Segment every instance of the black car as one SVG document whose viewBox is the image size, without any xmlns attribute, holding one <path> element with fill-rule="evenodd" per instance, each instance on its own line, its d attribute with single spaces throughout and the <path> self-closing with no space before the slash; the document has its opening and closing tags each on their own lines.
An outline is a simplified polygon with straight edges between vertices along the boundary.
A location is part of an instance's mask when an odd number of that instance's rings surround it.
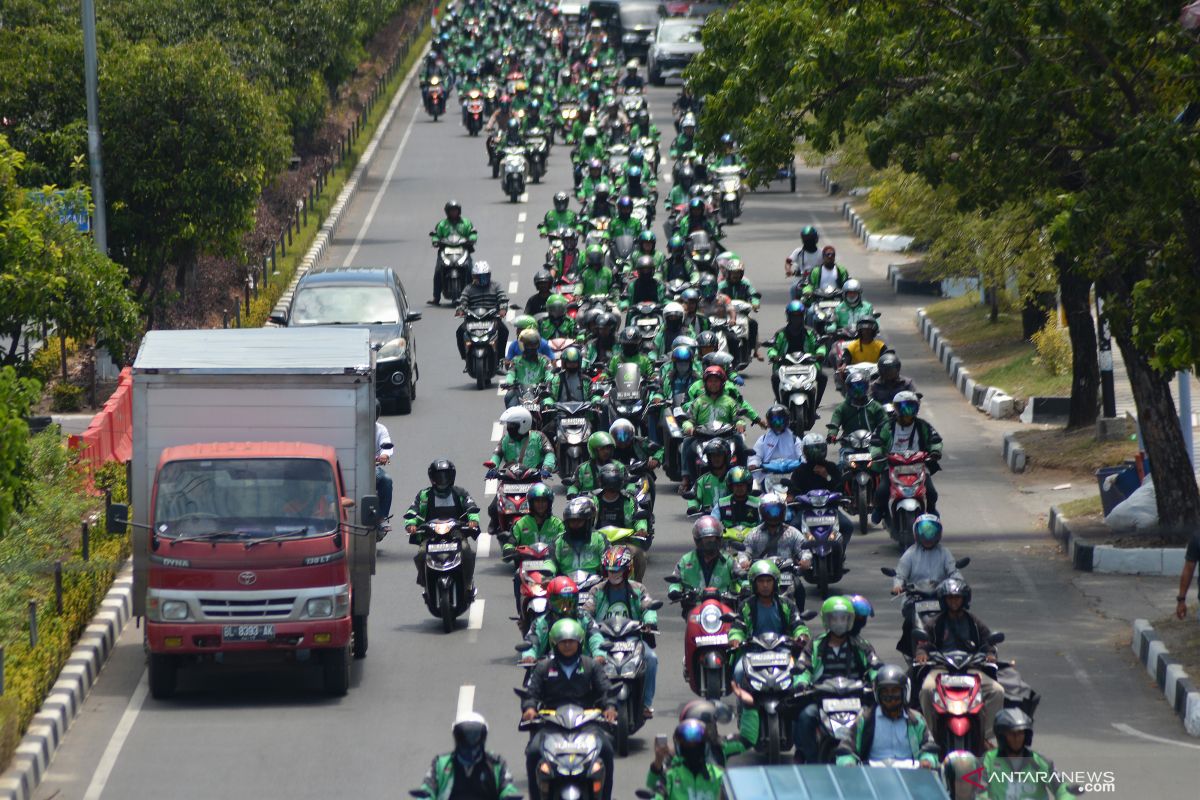
<svg viewBox="0 0 1200 800">
<path fill-rule="evenodd" d="M 419 373 L 411 324 L 421 319 L 421 312 L 410 308 L 402 283 L 394 271 L 387 267 L 332 267 L 308 272 L 299 281 L 286 314 L 272 314 L 271 322 L 286 326 L 337 325 L 369 328 L 372 346 L 376 351 L 376 393 L 384 413 L 411 413 Z"/>
<path fill-rule="evenodd" d="M 660 21 L 652 42 L 649 47 L 648 66 L 649 81 L 654 85 L 662 85 L 666 77 L 681 76 L 684 69 L 703 48 L 701 43 L 700 32 L 703 25 L 703 19 L 692 17 L 669 17 Z"/>
</svg>

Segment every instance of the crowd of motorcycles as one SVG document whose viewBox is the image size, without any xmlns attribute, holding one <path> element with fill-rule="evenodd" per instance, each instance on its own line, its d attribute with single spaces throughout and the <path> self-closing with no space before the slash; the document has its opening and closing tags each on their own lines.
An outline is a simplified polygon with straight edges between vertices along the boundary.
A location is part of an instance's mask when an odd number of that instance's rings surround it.
<svg viewBox="0 0 1200 800">
<path fill-rule="evenodd" d="M 674 106 L 674 141 L 667 145 L 650 118 L 638 64 L 618 55 L 605 19 L 564 19 L 548 4 L 474 2 L 444 17 L 421 79 L 425 109 L 433 119 L 448 118 L 454 93 L 467 134 L 484 137 L 486 162 L 503 193 L 514 203 L 560 159 L 572 175 L 538 229 L 548 246 L 535 297 L 522 309 L 492 286 L 459 215 L 435 242 L 440 296 L 458 301 L 465 372 L 481 390 L 504 380 L 503 438 L 485 467 L 495 487 L 489 527 L 512 566 L 523 709 L 536 746 L 528 764 L 533 797 L 601 797 L 611 793 L 611 751 L 626 756 L 632 739 L 650 719 L 658 608 L 641 581 L 651 570 L 660 477 L 679 483 L 697 545 L 666 578 L 669 599 L 686 619 L 683 673 L 714 743 L 717 725 L 736 716 L 744 745 L 772 764 L 791 757 L 824 763 L 877 763 L 853 748 L 856 726 L 873 708 L 880 662 L 862 632 L 874 609 L 865 597 L 839 595 L 850 539 L 882 524 L 911 561 L 885 571 L 903 605 L 904 704 L 921 713 L 920 688 L 934 675 L 926 724 L 935 748 L 879 763 L 919 769 L 933 753 L 954 797 L 977 796 L 962 780 L 991 749 L 984 685 L 995 680 L 1004 688 L 1004 708 L 1032 717 L 1039 699 L 1007 663 L 993 657 L 1004 634 L 991 633 L 971 649 L 938 650 L 928 637 L 953 596 L 971 595 L 959 572 L 970 560 L 945 557 L 931 482 L 942 447 L 936 432 L 915 415 L 920 395 L 899 374 L 899 359 L 879 338 L 878 315 L 809 228 L 788 263 L 796 282 L 786 327 L 770 340 L 758 340 L 759 299 L 725 233 L 742 213 L 744 168 L 729 137 L 705 154 L 696 135 L 699 102 L 683 91 Z M 428 609 L 450 632 L 473 600 L 470 508 L 459 519 L 409 519 Z M 609 695 L 585 704 L 549 705 L 534 672 L 555 667 L 564 618 L 582 622 L 581 648 L 604 672 Z M 752 609 L 767 576 L 796 617 L 779 631 L 759 632 Z M 762 415 L 741 396 L 742 374 L 760 360 L 768 352 L 775 404 Z M 815 649 L 827 637 L 868 654 L 861 670 L 822 670 Z M 800 492 L 795 475 L 806 465 L 836 464 L 840 481 Z M 802 755 L 799 725 L 807 707 L 815 709 L 816 759 Z M 817 433 L 826 374 L 842 409 Z M 824 634 L 809 633 L 806 585 L 820 595 Z M 640 602 L 598 603 L 609 585 L 631 589 Z M 564 486 L 566 509 L 559 520 L 552 514 L 554 480 Z M 644 796 L 675 797 L 653 771 Z M 765 429 L 761 446 L 749 447 L 742 435 L 754 423 Z M 930 552 L 946 563 L 942 574 L 921 572 Z M 896 439 L 914 428 L 927 431 L 900 448 Z M 507 310 L 517 332 L 510 346 L 505 328 Z M 840 448 L 835 462 L 824 461 L 830 444 Z M 652 229 L 661 209 L 663 239 Z"/>
</svg>

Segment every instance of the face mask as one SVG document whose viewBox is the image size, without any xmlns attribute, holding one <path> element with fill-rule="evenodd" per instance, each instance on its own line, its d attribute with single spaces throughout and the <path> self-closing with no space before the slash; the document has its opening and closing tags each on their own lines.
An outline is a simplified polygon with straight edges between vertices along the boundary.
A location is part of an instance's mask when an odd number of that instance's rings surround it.
<svg viewBox="0 0 1200 800">
<path fill-rule="evenodd" d="M 514 423 L 510 423 L 507 427 L 507 431 L 508 435 L 512 438 L 520 438 L 520 426 Z"/>
</svg>

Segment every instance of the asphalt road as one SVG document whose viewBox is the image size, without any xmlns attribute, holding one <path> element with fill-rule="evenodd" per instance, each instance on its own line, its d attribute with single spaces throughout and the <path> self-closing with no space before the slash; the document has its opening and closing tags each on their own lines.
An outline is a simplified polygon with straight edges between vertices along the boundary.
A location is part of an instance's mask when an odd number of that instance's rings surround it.
<svg viewBox="0 0 1200 800">
<path fill-rule="evenodd" d="M 516 731 L 518 670 L 514 663 L 510 569 L 498 559 L 498 547 L 483 545 L 477 576 L 481 599 L 458 630 L 447 636 L 425 609 L 414 581 L 413 552 L 400 532 L 382 544 L 375 586 L 369 657 L 354 665 L 352 692 L 336 701 L 320 695 L 316 672 L 191 676 L 178 699 L 161 703 L 146 697 L 140 630 L 131 624 L 36 795 L 40 798 L 264 798 L 395 797 L 417 785 L 433 754 L 450 746 L 449 728 L 459 710 L 470 706 L 490 719 L 490 746 L 505 755 L 522 785 L 524 736 Z M 915 334 L 911 302 L 895 299 L 882 277 L 886 257 L 870 256 L 853 241 L 812 172 L 802 172 L 795 196 L 780 183 L 748 197 L 744 219 L 728 230 L 728 244 L 740 253 L 764 298 L 760 324 L 765 337 L 781 324 L 787 289 L 781 265 L 804 224 L 815 223 L 882 313 L 885 339 L 897 349 L 925 397 L 923 411 L 947 440 L 945 468 L 937 477 L 949 545 L 957 556 L 970 555 L 975 612 L 1009 637 L 1002 650 L 1043 695 L 1036 744 L 1065 770 L 1115 770 L 1117 796 L 1194 797 L 1198 749 L 1128 653 L 1114 644 L 1125 632 L 1114 629 L 1070 583 L 1070 567 L 1036 525 L 1039 508 L 1026 508 L 998 458 L 998 435 L 962 400 Z M 429 297 L 433 254 L 427 235 L 447 198 L 457 197 L 481 233 L 475 257 L 489 260 L 495 277 L 523 302 L 544 251 L 535 229 L 555 190 L 570 187 L 566 148 L 555 149 L 547 182 L 530 188 L 527 202 L 510 204 L 487 172 L 482 139 L 469 139 L 452 116 L 434 124 L 423 114 L 415 90 L 405 98 L 327 259 L 334 263 L 394 266 L 418 307 Z M 462 373 L 452 336 L 457 321 L 445 306 L 426 310 L 417 335 L 421 379 L 413 415 L 387 418 L 399 456 L 392 465 L 398 515 L 425 480 L 425 466 L 436 457 L 450 457 L 458 466 L 459 481 L 486 502 L 481 462 L 488 456 L 502 402 L 495 389 L 477 391 Z M 629 798 L 644 779 L 655 733 L 669 733 L 678 708 L 692 697 L 681 677 L 682 622 L 670 607 L 662 612 L 657 717 L 638 734 L 632 755 L 617 762 L 616 796 Z M 864 592 L 876 602 L 877 616 L 865 630 L 885 660 L 893 660 L 900 616 L 878 567 L 895 563 L 898 553 L 884 533 L 854 538 L 843 590 Z M 690 547 L 690 525 L 668 483 L 659 494 L 659 529 L 646 582 L 660 597 L 673 562 Z M 770 384 L 764 365 L 747 370 L 746 395 L 761 410 L 769 404 Z M 669 142 L 671 89 L 651 90 L 652 111 Z"/>
</svg>

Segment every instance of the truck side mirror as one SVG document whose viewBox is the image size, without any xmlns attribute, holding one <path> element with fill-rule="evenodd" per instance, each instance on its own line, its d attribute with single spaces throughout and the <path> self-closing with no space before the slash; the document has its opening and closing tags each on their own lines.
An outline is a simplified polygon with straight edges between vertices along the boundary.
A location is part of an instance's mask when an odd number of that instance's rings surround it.
<svg viewBox="0 0 1200 800">
<path fill-rule="evenodd" d="M 107 507 L 106 514 L 106 529 L 109 534 L 125 534 L 128 529 L 128 518 L 129 508 L 127 504 L 112 503 Z"/>
<path fill-rule="evenodd" d="M 359 502 L 360 512 L 361 524 L 368 527 L 373 527 L 380 523 L 380 510 L 378 497 L 371 495 L 364 495 Z"/>
</svg>

